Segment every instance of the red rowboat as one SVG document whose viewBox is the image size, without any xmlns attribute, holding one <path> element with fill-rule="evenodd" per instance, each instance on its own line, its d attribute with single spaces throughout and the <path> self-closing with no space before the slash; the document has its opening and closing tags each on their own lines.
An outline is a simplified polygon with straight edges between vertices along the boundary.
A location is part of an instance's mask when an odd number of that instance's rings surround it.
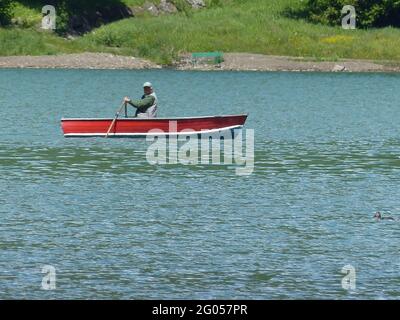
<svg viewBox="0 0 400 320">
<path fill-rule="evenodd" d="M 110 137 L 140 137 L 152 135 L 154 136 L 165 135 L 177 135 L 200 134 L 219 132 L 227 130 L 231 130 L 243 127 L 248 115 L 246 113 L 241 115 L 228 115 L 216 116 L 194 117 L 168 118 L 121 118 L 116 120 L 108 135 Z M 62 129 L 65 137 L 105 137 L 114 119 L 86 118 L 62 118 L 61 123 Z"/>
</svg>

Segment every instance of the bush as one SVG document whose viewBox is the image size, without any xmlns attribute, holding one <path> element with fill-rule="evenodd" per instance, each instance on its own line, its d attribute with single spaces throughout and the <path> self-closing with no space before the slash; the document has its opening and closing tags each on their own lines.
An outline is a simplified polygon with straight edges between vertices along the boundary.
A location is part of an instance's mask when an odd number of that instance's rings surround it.
<svg viewBox="0 0 400 320">
<path fill-rule="evenodd" d="M 111 29 L 109 30 L 103 28 L 96 31 L 96 33 L 95 42 L 98 44 L 109 47 L 120 47 L 124 44 L 123 33 L 116 30 Z"/>
<path fill-rule="evenodd" d="M 357 26 L 363 28 L 392 26 L 396 27 L 400 27 L 400 1 L 396 0 L 308 0 L 302 8 L 296 12 L 298 16 L 304 17 L 313 22 L 334 25 L 341 25 L 342 15 L 341 10 L 346 5 L 352 5 L 355 7 L 357 15 Z"/>
<path fill-rule="evenodd" d="M 221 0 L 206 0 L 206 6 L 209 8 L 214 8 L 216 7 L 221 8 L 223 6 L 223 2 L 222 4 Z"/>
<path fill-rule="evenodd" d="M 185 1 L 187 0 L 172 0 L 171 2 L 175 5 L 178 11 L 182 12 L 187 16 L 189 17 L 192 16 L 191 6 Z"/>
</svg>

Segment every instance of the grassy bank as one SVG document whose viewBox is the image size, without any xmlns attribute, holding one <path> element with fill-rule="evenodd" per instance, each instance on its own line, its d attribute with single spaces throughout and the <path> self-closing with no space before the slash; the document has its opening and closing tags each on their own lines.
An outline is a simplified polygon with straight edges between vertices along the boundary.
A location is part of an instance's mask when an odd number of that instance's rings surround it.
<svg viewBox="0 0 400 320">
<path fill-rule="evenodd" d="M 157 17 L 143 16 L 123 20 L 103 26 L 75 40 L 65 40 L 57 36 L 36 31 L 32 28 L 23 30 L 0 30 L 0 55 L 36 54 L 52 54 L 68 52 L 96 51 L 135 55 L 153 60 L 158 63 L 169 64 L 182 53 L 200 51 L 247 52 L 264 54 L 311 57 L 317 60 L 333 60 L 344 58 L 400 61 L 400 30 L 391 28 L 364 30 L 344 30 L 339 27 L 331 27 L 313 24 L 300 20 L 291 19 L 284 16 L 285 9 L 299 5 L 301 0 L 254 0 L 250 1 L 238 0 L 220 0 L 221 6 L 215 6 L 205 10 L 185 12 Z M 124 0 L 130 4 L 140 4 L 140 0 Z"/>
</svg>

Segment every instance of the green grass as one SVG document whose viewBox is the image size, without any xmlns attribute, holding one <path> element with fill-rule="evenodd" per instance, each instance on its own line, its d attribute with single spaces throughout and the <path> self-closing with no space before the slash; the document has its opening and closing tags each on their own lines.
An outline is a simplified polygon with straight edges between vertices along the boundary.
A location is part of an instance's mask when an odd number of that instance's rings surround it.
<svg viewBox="0 0 400 320">
<path fill-rule="evenodd" d="M 339 27 L 333 27 L 311 24 L 305 21 L 287 18 L 281 13 L 289 6 L 298 6 L 301 0 L 223 0 L 215 1 L 211 9 L 154 17 L 147 16 L 122 20 L 99 28 L 84 36 L 73 41 L 67 41 L 52 35 L 46 35 L 32 30 L 0 30 L 0 54 L 52 54 L 64 52 L 99 51 L 115 52 L 143 57 L 164 64 L 169 64 L 182 53 L 204 51 L 240 52 L 309 57 L 318 61 L 345 58 L 400 61 L 400 30 L 391 28 L 364 30 L 344 30 Z M 130 5 L 140 4 L 142 0 L 123 0 Z M 14 32 L 18 35 L 15 42 L 10 41 Z M 4 41 L 8 37 L 9 41 Z"/>
<path fill-rule="evenodd" d="M 0 32 L 0 52 L 2 56 L 17 55 L 50 55 L 65 52 L 65 53 L 80 52 L 85 48 L 79 48 L 79 44 L 71 42 L 46 32 L 39 32 L 29 29 L 19 29 L 16 28 L 12 29 L 2 29 Z"/>
</svg>

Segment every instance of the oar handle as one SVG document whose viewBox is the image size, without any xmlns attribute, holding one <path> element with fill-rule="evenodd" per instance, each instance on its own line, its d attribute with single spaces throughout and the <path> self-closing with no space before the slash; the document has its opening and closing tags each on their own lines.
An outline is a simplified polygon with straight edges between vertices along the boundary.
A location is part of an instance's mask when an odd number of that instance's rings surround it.
<svg viewBox="0 0 400 320">
<path fill-rule="evenodd" d="M 124 107 L 125 105 L 126 107 L 126 102 L 124 101 L 119 109 L 116 114 L 115 117 L 112 122 L 107 132 L 105 137 L 108 138 L 109 134 L 111 131 L 117 119 L 122 111 Z"/>
</svg>

